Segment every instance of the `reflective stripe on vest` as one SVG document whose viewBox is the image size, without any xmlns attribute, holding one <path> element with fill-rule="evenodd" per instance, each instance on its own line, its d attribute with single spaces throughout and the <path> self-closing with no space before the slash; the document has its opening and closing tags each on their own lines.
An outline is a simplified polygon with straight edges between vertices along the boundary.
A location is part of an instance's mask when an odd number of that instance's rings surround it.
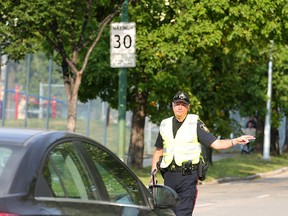
<svg viewBox="0 0 288 216">
<path fill-rule="evenodd" d="M 161 164 L 161 168 L 165 168 L 169 166 L 173 159 L 173 158 L 178 166 L 181 166 L 183 162 L 191 160 L 193 164 L 199 163 L 199 161 L 201 150 L 201 146 L 198 141 L 197 132 L 197 128 L 198 116 L 193 114 L 188 114 L 185 120 L 177 132 L 175 138 L 173 136 L 173 128 L 172 123 L 174 118 L 172 117 L 165 119 L 161 122 L 160 129 L 160 133 L 163 139 L 163 158 Z"/>
</svg>

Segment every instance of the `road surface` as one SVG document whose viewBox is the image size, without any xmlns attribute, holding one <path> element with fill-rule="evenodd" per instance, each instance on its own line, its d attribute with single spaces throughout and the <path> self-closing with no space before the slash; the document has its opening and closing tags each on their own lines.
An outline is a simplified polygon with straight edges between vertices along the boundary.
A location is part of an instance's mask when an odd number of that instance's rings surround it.
<svg viewBox="0 0 288 216">
<path fill-rule="evenodd" d="M 287 171 L 274 174 L 275 175 L 253 180 L 245 180 L 237 182 L 233 182 L 220 184 L 204 184 L 198 186 L 198 196 L 193 216 L 288 216 L 288 171 Z"/>
</svg>

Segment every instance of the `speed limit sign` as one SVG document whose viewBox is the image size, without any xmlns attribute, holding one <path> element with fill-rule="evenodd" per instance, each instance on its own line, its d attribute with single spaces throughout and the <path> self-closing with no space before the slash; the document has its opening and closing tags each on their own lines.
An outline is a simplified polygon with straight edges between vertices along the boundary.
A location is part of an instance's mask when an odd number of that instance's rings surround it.
<svg viewBox="0 0 288 216">
<path fill-rule="evenodd" d="M 136 59 L 135 55 L 136 49 L 136 24 L 133 22 L 127 23 L 129 22 L 121 22 L 119 23 L 112 23 L 110 27 L 111 34 L 110 35 L 110 66 L 113 68 L 118 68 L 135 67 L 136 65 Z"/>
</svg>

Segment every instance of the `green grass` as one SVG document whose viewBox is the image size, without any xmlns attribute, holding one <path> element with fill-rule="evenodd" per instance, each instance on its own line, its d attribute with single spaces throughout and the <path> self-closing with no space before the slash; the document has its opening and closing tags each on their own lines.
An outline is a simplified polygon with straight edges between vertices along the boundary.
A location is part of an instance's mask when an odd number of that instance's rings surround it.
<svg viewBox="0 0 288 216">
<path fill-rule="evenodd" d="M 235 154 L 235 157 L 222 159 L 213 163 L 213 166 L 210 166 L 208 172 L 205 182 L 211 182 L 221 178 L 231 177 L 236 178 L 242 178 L 251 175 L 273 171 L 288 166 L 288 154 L 284 154 L 278 157 L 271 156 L 271 160 L 263 160 L 261 154 L 253 154 L 247 155 Z M 150 178 L 150 173 L 151 167 L 146 167 L 142 169 L 133 169 L 136 174 L 141 180 L 145 185 L 148 185 Z M 163 184 L 163 179 L 160 173 L 157 173 L 156 178 L 159 184 Z"/>
<path fill-rule="evenodd" d="M 256 174 L 272 171 L 278 169 L 282 167 L 287 167 L 288 158 L 288 154 L 285 154 L 279 157 L 271 156 L 271 161 L 266 161 L 262 159 L 262 155 L 260 154 L 242 155 L 237 153 L 234 157 L 230 158 L 222 159 L 213 163 L 213 166 L 210 166 L 208 171 L 207 178 L 204 182 L 211 182 L 218 179 L 228 177 L 240 178 L 251 175 Z M 107 147 L 115 153 L 117 152 L 117 146 L 118 142 L 117 137 L 117 124 L 110 124 L 107 133 L 108 133 L 107 142 Z M 102 143 L 103 135 L 103 122 L 100 122 L 100 120 L 91 121 L 90 130 L 90 137 Z M 150 175 L 151 167 L 146 167 L 142 169 L 133 169 L 136 174 L 142 181 L 146 185 L 148 185 L 150 179 Z M 49 124 L 49 129 L 66 130 L 66 126 L 67 124 L 66 119 L 50 119 Z M 28 119 L 28 128 L 45 128 L 46 119 Z M 86 131 L 87 121 L 78 118 L 76 132 L 85 135 Z M 6 120 L 5 127 L 24 127 L 24 120 Z M 161 175 L 159 172 L 156 177 L 159 184 L 163 184 L 163 180 Z M 127 138 L 125 139 L 129 140 L 129 131 L 127 128 Z M 126 146 L 127 151 L 129 146 Z"/>
</svg>

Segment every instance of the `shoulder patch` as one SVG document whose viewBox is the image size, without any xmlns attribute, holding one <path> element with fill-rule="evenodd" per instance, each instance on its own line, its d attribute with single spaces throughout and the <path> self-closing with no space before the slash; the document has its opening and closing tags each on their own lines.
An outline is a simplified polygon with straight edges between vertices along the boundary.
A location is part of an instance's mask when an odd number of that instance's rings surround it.
<svg viewBox="0 0 288 216">
<path fill-rule="evenodd" d="M 209 133 L 210 132 L 206 125 L 204 123 L 200 125 L 200 128 L 206 132 Z"/>
</svg>

